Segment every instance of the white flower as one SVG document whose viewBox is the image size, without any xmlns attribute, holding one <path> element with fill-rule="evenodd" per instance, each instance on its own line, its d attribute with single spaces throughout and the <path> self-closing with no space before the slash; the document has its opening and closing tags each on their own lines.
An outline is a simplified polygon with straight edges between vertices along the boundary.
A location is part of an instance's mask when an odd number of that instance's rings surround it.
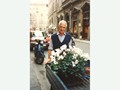
<svg viewBox="0 0 120 90">
<path fill-rule="evenodd" d="M 66 52 L 63 52 L 63 55 L 66 56 Z"/>
<path fill-rule="evenodd" d="M 62 51 L 66 49 L 67 47 L 67 45 L 65 44 L 60 47 L 60 48 Z"/>
<path fill-rule="evenodd" d="M 67 52 L 70 52 L 70 49 L 66 49 Z"/>
<path fill-rule="evenodd" d="M 90 60 L 89 54 L 88 53 L 84 53 L 80 56 L 86 59 L 85 60 L 85 61 Z"/>
<path fill-rule="evenodd" d="M 51 57 L 50 55 L 51 61 L 55 61 L 56 60 L 54 56 L 51 55 Z"/>
<path fill-rule="evenodd" d="M 72 47 L 73 46 L 69 45 L 69 49 L 72 49 Z"/>
<path fill-rule="evenodd" d="M 80 48 L 76 49 L 79 51 L 77 53 L 80 55 L 84 54 L 83 53 L 83 52 Z"/>
<path fill-rule="evenodd" d="M 75 54 L 77 53 L 73 54 L 73 59 L 76 59 L 77 58 L 79 54 Z"/>
<path fill-rule="evenodd" d="M 56 56 L 56 55 L 55 51 L 52 51 L 51 54 L 52 56 Z"/>
<path fill-rule="evenodd" d="M 59 53 L 59 55 L 62 51 L 59 49 L 55 49 L 56 53 Z"/>
<path fill-rule="evenodd" d="M 76 48 L 74 45 L 73 48 Z"/>
<path fill-rule="evenodd" d="M 59 54 L 61 53 L 57 52 L 56 53 L 56 57 L 59 57 Z"/>
<path fill-rule="evenodd" d="M 75 67 L 76 65 L 75 66 L 75 62 L 72 61 L 72 66 Z"/>
<path fill-rule="evenodd" d="M 55 49 L 56 56 L 59 57 L 59 55 L 61 52 L 61 50 L 59 49 Z"/>
<path fill-rule="evenodd" d="M 74 59 L 76 59 L 76 55 L 74 53 L 73 58 Z"/>
<path fill-rule="evenodd" d="M 79 48 L 74 47 L 73 50 L 74 53 L 81 55 L 83 54 L 82 50 Z"/>
<path fill-rule="evenodd" d="M 57 58 L 60 58 L 57 60 L 63 60 L 64 59 L 63 55 L 61 55 Z"/>
<path fill-rule="evenodd" d="M 78 64 L 79 61 L 77 60 L 75 60 L 75 64 Z"/>
<path fill-rule="evenodd" d="M 58 64 L 58 62 L 56 61 L 54 61 L 54 64 Z"/>
</svg>

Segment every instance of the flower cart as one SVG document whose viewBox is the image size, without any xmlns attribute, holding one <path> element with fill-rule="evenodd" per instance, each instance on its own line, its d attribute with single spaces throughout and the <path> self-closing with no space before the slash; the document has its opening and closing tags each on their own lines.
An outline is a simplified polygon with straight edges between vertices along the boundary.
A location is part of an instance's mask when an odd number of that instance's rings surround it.
<svg viewBox="0 0 120 90">
<path fill-rule="evenodd" d="M 51 63 L 47 64 L 46 67 L 46 75 L 51 85 L 51 90 L 90 90 L 90 60 L 88 60 L 88 55 L 87 55 L 84 53 L 79 49 L 75 47 L 73 47 L 69 48 L 68 50 L 64 44 L 63 46 L 59 48 L 61 49 L 57 49 L 54 51 L 52 51 L 51 60 L 52 60 Z"/>
<path fill-rule="evenodd" d="M 49 65 L 46 65 L 46 75 L 51 85 L 51 90 L 90 90 L 90 83 L 89 79 L 84 79 L 82 78 L 77 81 L 78 83 L 78 81 L 80 82 L 75 85 L 69 84 L 68 82 L 67 86 L 64 82 L 64 80 L 63 82 L 59 76 L 58 76 L 56 72 L 52 71 Z"/>
</svg>

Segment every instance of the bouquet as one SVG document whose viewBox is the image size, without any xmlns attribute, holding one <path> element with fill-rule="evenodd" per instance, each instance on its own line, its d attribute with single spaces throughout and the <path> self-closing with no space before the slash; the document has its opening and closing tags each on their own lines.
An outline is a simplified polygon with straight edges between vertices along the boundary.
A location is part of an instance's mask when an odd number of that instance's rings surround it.
<svg viewBox="0 0 120 90">
<path fill-rule="evenodd" d="M 68 49 L 66 45 L 64 45 L 62 46 L 60 48 L 56 49 L 53 51 L 52 52 L 51 57 L 50 55 L 51 59 L 51 63 L 50 65 L 52 70 L 56 72 L 57 73 L 61 73 L 59 72 L 63 73 L 67 78 L 69 75 L 72 75 L 76 77 L 78 77 L 80 75 L 85 75 L 85 71 L 86 73 L 85 68 L 86 68 L 88 63 L 87 62 L 89 59 L 90 61 L 88 53 L 83 53 L 83 51 L 81 49 L 74 46 L 73 47 L 71 46 L 70 45 Z"/>
</svg>

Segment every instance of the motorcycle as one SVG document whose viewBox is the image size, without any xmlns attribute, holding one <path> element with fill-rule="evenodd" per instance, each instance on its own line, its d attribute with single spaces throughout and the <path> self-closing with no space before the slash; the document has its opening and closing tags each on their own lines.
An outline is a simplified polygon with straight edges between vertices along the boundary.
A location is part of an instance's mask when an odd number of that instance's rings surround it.
<svg viewBox="0 0 120 90">
<path fill-rule="evenodd" d="M 37 40 L 37 42 L 34 48 L 34 53 L 35 59 L 35 63 L 40 64 L 42 64 L 44 60 L 45 56 L 44 53 L 43 42 L 39 40 Z"/>
</svg>

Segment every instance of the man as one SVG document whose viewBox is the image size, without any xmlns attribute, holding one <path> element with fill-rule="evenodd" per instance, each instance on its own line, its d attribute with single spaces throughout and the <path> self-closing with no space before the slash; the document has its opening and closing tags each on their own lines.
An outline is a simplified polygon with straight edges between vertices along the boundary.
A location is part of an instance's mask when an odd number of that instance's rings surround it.
<svg viewBox="0 0 120 90">
<path fill-rule="evenodd" d="M 56 49 L 59 48 L 61 48 L 59 47 L 65 44 L 67 45 L 67 48 L 69 48 L 69 45 L 72 45 L 72 36 L 71 38 L 70 34 L 66 33 L 67 23 L 65 20 L 61 20 L 58 25 L 58 32 L 52 35 L 51 38 L 50 43 L 48 49 L 48 60 L 47 60 L 44 62 L 45 64 L 51 61 L 50 57 L 51 53 L 51 51 Z"/>
</svg>

